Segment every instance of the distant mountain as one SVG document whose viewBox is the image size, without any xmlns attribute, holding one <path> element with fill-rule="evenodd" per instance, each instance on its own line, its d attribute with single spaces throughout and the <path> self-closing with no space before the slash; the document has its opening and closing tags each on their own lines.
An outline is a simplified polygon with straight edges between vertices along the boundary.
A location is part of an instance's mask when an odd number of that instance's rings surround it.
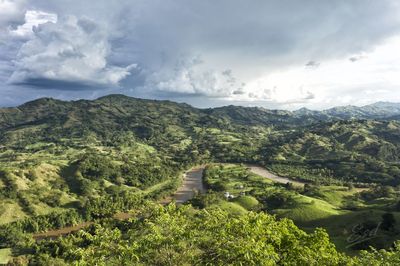
<svg viewBox="0 0 400 266">
<path fill-rule="evenodd" d="M 35 100 L 14 108 L 6 108 L 0 109 L 0 141 L 7 143 L 11 140 L 17 139 L 17 136 L 29 135 L 29 137 L 37 140 L 48 136 L 59 137 L 63 136 L 70 137 L 86 135 L 91 132 L 106 138 L 116 132 L 131 131 L 141 138 L 150 138 L 155 132 L 164 130 L 165 126 L 183 126 L 185 130 L 199 124 L 210 122 L 213 119 L 204 119 L 207 115 L 197 109 L 185 104 L 180 104 L 167 101 L 158 101 L 139 99 L 121 95 L 110 95 L 92 101 L 86 100 L 72 101 L 68 102 L 47 98 Z"/>
<path fill-rule="evenodd" d="M 288 123 L 303 124 L 307 122 L 302 120 L 295 116 L 293 112 L 282 110 L 271 110 L 259 107 L 249 107 L 235 106 L 231 105 L 223 107 L 216 108 L 212 108 L 204 110 L 207 114 L 224 120 L 243 125 L 261 125 L 280 126 L 287 125 Z"/>
<path fill-rule="evenodd" d="M 400 120 L 400 103 L 380 102 L 360 107 L 352 106 L 336 107 L 321 111 L 316 111 L 303 108 L 296 111 L 276 110 L 271 110 L 259 107 L 226 106 L 217 108 L 201 109 L 195 108 L 187 104 L 168 101 L 162 101 L 139 99 L 122 95 L 108 95 L 92 101 L 87 100 L 69 101 L 64 101 L 48 98 L 43 98 L 35 100 L 14 108 L 0 108 L 0 132 L 8 128 L 19 127 L 32 124 L 49 126 L 52 130 L 57 129 L 66 131 L 74 129 L 78 131 L 83 128 L 90 128 L 101 131 L 124 127 L 129 128 L 134 124 L 142 126 L 150 123 L 157 124 L 161 121 L 169 120 L 171 124 L 182 125 L 210 124 L 231 123 L 239 125 L 258 125 L 279 127 L 283 128 L 309 125 L 324 121 L 346 120 L 353 119 L 367 119 Z"/>
<path fill-rule="evenodd" d="M 208 109 L 205 111 L 209 114 L 241 124 L 258 124 L 280 126 L 295 126 L 312 124 L 322 121 L 327 121 L 357 119 L 367 119 L 400 120 L 400 103 L 378 102 L 376 103 L 360 107 L 354 106 L 344 106 L 336 107 L 321 111 L 312 110 L 304 108 L 295 111 L 277 110 L 271 110 L 259 107 L 252 107 L 230 106 Z"/>
<path fill-rule="evenodd" d="M 380 102 L 360 107 L 354 106 L 350 106 L 336 107 L 320 112 L 332 117 L 336 117 L 344 119 L 383 119 L 398 115 L 400 115 L 400 103 Z"/>
</svg>

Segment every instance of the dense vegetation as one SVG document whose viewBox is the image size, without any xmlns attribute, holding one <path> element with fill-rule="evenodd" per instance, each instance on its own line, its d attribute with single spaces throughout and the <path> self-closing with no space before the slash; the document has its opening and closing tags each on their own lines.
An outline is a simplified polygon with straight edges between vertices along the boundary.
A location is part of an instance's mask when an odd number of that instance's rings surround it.
<svg viewBox="0 0 400 266">
<path fill-rule="evenodd" d="M 39 264 L 45 264 L 79 261 L 83 265 L 92 265 L 98 263 L 101 259 L 101 265 L 122 265 L 136 263 L 152 265 L 233 264 L 240 262 L 247 265 L 270 265 L 275 263 L 286 264 L 302 263 L 321 264 L 336 264 L 344 259 L 329 242 L 327 234 L 320 230 L 311 234 L 307 234 L 299 230 L 288 220 L 276 221 L 271 215 L 250 213 L 239 218 L 233 218 L 227 213 L 219 210 L 207 212 L 194 210 L 190 208 L 181 208 L 177 209 L 172 205 L 164 208 L 158 207 L 150 207 L 141 211 L 137 218 L 122 222 L 107 222 L 92 226 L 86 232 L 54 241 L 43 241 L 33 246 L 38 255 L 33 260 Z M 307 253 L 302 247 L 307 247 Z"/>
<path fill-rule="evenodd" d="M 353 225 L 362 224 L 362 228 L 370 231 L 381 226 L 375 238 L 352 246 L 351 250 L 367 249 L 369 245 L 389 249 L 398 237 L 400 215 L 399 192 L 397 188 L 400 183 L 400 124 L 396 119 L 400 109 L 397 105 L 382 103 L 361 108 L 349 107 L 317 112 L 304 109 L 294 112 L 230 106 L 203 110 L 167 101 L 142 100 L 119 95 L 111 95 L 92 101 L 83 100 L 67 102 L 44 98 L 13 108 L 0 108 L 0 254 L 9 254 L 11 248 L 22 264 L 27 262 L 54 265 L 79 261 L 90 266 L 97 259 L 107 257 L 110 264 L 122 264 L 129 261 L 146 264 L 226 264 L 241 261 L 245 264 L 292 264 L 306 262 L 317 264 L 362 264 L 363 259 L 378 263 L 379 259 L 395 262 L 399 255 L 396 251 L 366 253 L 357 259 L 352 259 L 338 252 L 318 226 L 325 227 L 340 251 L 347 251 L 345 242 Z M 201 211 L 188 207 L 149 207 L 147 201 L 160 199 L 173 193 L 180 184 L 182 172 L 194 165 L 212 162 L 229 163 L 251 163 L 264 165 L 273 172 L 309 183 L 302 188 L 290 184 L 278 185 L 247 171 L 244 166 L 217 165 L 208 167 L 205 173 L 206 183 L 210 190 L 207 194 L 195 197 L 190 203 Z M 58 240 L 35 243 L 31 234 L 57 228 L 79 224 L 87 221 L 94 222 L 92 226 L 84 232 Z M 132 219 L 121 222 L 114 219 L 118 213 L 132 211 Z M 309 234 L 304 233 L 288 220 L 276 220 L 266 213 L 273 213 L 279 218 L 289 218 Z M 227 190 L 237 197 L 227 200 L 224 194 Z M 251 227 L 254 223 L 266 224 L 266 228 Z M 275 236 L 270 239 L 270 228 L 277 228 Z M 211 230 L 216 230 L 215 237 L 211 237 Z"/>
<path fill-rule="evenodd" d="M 350 257 L 336 251 L 335 247 L 329 240 L 328 234 L 322 228 L 310 233 L 306 233 L 295 226 L 292 221 L 285 219 L 278 220 L 269 214 L 250 212 L 238 216 L 219 209 L 197 210 L 189 206 L 177 208 L 174 204 L 164 207 L 149 203 L 145 203 L 135 209 L 135 217 L 123 221 L 108 219 L 102 220 L 77 233 L 53 240 L 49 239 L 36 242 L 25 243 L 25 247 L 31 255 L 13 258 L 14 265 L 22 265 L 28 262 L 32 265 L 130 265 L 134 264 L 145 265 L 211 265 L 241 264 L 252 265 L 381 265 L 397 265 L 400 261 L 398 248 L 387 251 L 380 251 L 372 250 L 368 252 L 363 251 L 358 257 Z"/>
</svg>

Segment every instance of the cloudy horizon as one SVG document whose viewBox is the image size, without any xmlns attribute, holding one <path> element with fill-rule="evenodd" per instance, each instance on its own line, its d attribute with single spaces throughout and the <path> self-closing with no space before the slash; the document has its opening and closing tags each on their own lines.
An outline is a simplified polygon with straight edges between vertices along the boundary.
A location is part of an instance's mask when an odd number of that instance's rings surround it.
<svg viewBox="0 0 400 266">
<path fill-rule="evenodd" d="M 379 101 L 400 102 L 400 4 L 397 0 L 311 1 L 260 1 L 224 0 L 220 1 L 146 0 L 89 1 L 63 0 L 56 1 L 34 0 L 0 0 L 0 106 L 14 106 L 36 98 L 49 97 L 68 100 L 97 98 L 104 95 L 117 93 L 135 97 L 185 102 L 197 107 L 212 107 L 226 105 L 260 106 L 272 109 L 297 109 L 303 107 L 314 109 L 323 109 L 343 105 L 364 105 Z"/>
</svg>

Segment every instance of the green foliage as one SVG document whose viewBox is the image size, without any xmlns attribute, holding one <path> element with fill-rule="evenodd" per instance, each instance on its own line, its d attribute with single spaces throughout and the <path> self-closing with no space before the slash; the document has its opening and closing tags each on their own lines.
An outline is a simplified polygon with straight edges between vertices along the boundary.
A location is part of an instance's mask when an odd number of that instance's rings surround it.
<svg viewBox="0 0 400 266">
<path fill-rule="evenodd" d="M 399 249 L 400 244 L 398 241 L 395 245 L 395 248 L 388 250 L 377 250 L 371 247 L 371 251 L 361 251 L 361 253 L 360 257 L 354 259 L 356 265 L 369 265 L 373 266 L 388 265 L 399 265 L 400 263 L 400 247 Z"/>
<path fill-rule="evenodd" d="M 328 235 L 322 230 L 318 230 L 313 233 L 308 234 L 300 230 L 289 220 L 278 221 L 268 214 L 249 213 L 236 218 L 221 210 L 195 211 L 188 207 L 182 208 L 176 208 L 173 204 L 163 208 L 156 206 L 147 208 L 141 211 L 137 218 L 123 222 L 116 226 L 104 224 L 97 224 L 87 231 L 55 241 L 44 241 L 37 244 L 35 260 L 40 261 L 45 258 L 49 262 L 62 259 L 66 263 L 78 262 L 82 265 L 91 265 L 95 264 L 108 265 L 140 264 L 151 265 L 222 265 L 231 264 L 254 265 L 272 265 L 276 264 L 293 265 L 337 265 L 348 259 L 336 251 L 334 247 L 329 241 Z"/>
<path fill-rule="evenodd" d="M 81 159 L 78 163 L 78 169 L 85 178 L 92 180 L 101 179 L 105 179 L 110 181 L 114 181 L 117 177 L 118 173 L 115 166 L 108 157 L 96 154 L 85 154 L 84 158 Z"/>
<path fill-rule="evenodd" d="M 120 193 L 97 198 L 90 198 L 84 202 L 81 208 L 82 215 L 87 220 L 95 219 L 99 218 L 112 217 L 115 213 L 120 212 L 127 211 L 133 209 L 139 205 L 142 199 L 139 196 L 130 194 L 125 192 Z"/>
<path fill-rule="evenodd" d="M 197 207 L 201 209 L 212 206 L 213 204 L 218 205 L 223 201 L 223 197 L 221 194 L 221 193 L 210 191 L 204 194 L 200 194 L 196 195 L 193 199 L 192 198 L 189 202 L 192 206 Z"/>
<path fill-rule="evenodd" d="M 394 229 L 395 223 L 396 225 L 396 220 L 393 214 L 391 213 L 386 213 L 382 215 L 382 223 L 381 225 L 382 229 L 389 231 L 390 230 Z"/>
<path fill-rule="evenodd" d="M 13 199 L 17 199 L 18 195 L 18 188 L 15 182 L 15 178 L 13 178 L 10 174 L 10 173 L 5 170 L 0 169 L 0 179 L 3 183 L 3 187 L 1 188 L 0 189 L 0 197 Z"/>
<path fill-rule="evenodd" d="M 260 206 L 260 205 L 259 201 L 255 198 L 251 196 L 239 196 L 233 201 L 237 203 L 247 210 L 257 210 Z"/>
</svg>

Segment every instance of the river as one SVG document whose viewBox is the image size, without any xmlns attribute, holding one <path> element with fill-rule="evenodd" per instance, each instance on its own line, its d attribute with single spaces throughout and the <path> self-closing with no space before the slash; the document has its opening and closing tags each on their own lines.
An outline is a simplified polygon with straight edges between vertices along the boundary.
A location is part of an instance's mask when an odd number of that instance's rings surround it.
<svg viewBox="0 0 400 266">
<path fill-rule="evenodd" d="M 174 195 L 173 198 L 177 204 L 181 204 L 189 200 L 194 197 L 196 192 L 202 193 L 206 193 L 206 189 L 203 183 L 203 175 L 204 167 L 198 167 L 192 169 L 184 174 L 183 184 L 181 186 Z"/>
<path fill-rule="evenodd" d="M 203 172 L 206 166 L 198 166 L 184 173 L 183 178 L 182 184 L 173 195 L 164 199 L 159 202 L 164 205 L 165 205 L 173 201 L 178 205 L 182 204 L 189 200 L 193 198 L 196 192 L 205 193 L 206 189 L 203 182 Z M 256 174 L 263 177 L 273 180 L 274 182 L 283 183 L 285 184 L 289 182 L 293 183 L 296 186 L 302 186 L 306 183 L 298 181 L 294 181 L 285 177 L 281 177 L 274 174 L 270 172 L 263 167 L 255 165 L 246 165 L 252 173 Z M 53 238 L 73 232 L 77 231 L 92 224 L 94 222 L 87 222 L 80 224 L 55 230 L 51 230 L 47 232 L 34 234 L 34 239 L 39 240 L 49 238 Z M 118 213 L 113 217 L 117 219 L 124 220 L 130 218 L 132 214 L 126 213 Z"/>
<path fill-rule="evenodd" d="M 205 166 L 199 166 L 192 169 L 183 174 L 183 183 L 173 195 L 162 200 L 160 203 L 165 205 L 173 201 L 175 201 L 177 205 L 183 204 L 185 202 L 193 198 L 196 192 L 205 193 L 206 189 L 203 183 L 203 173 Z M 70 226 L 58 229 L 52 230 L 42 233 L 37 233 L 32 236 L 37 242 L 43 239 L 54 238 L 78 231 L 94 223 L 92 222 L 85 222 L 74 226 Z M 121 212 L 114 215 L 114 219 L 125 220 L 131 218 L 133 214 Z"/>
<path fill-rule="evenodd" d="M 267 178 L 276 182 L 285 184 L 289 182 L 296 186 L 305 186 L 303 185 L 307 183 L 306 182 L 298 181 L 293 180 L 288 178 L 279 176 L 272 173 L 265 168 L 260 166 L 254 165 L 246 165 L 246 167 L 248 167 L 251 172 L 260 176 Z"/>
<path fill-rule="evenodd" d="M 171 197 L 164 198 L 161 202 L 163 204 L 167 204 L 171 202 L 171 201 L 175 201 L 177 205 L 179 205 L 193 198 L 196 192 L 205 193 L 206 189 L 203 183 L 203 176 L 204 166 L 199 166 L 192 169 L 186 172 L 183 176 L 183 183 Z"/>
</svg>

